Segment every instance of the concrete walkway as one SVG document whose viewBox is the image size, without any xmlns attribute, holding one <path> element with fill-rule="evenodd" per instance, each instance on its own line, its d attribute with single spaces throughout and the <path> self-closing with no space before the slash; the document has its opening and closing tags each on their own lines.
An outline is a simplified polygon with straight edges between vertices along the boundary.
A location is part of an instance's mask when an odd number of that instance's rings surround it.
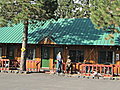
<svg viewBox="0 0 120 90">
<path fill-rule="evenodd" d="M 9 73 L 11 74 L 5 73 L 0 73 L 0 90 L 119 90 L 120 88 L 120 80 L 107 80 L 91 79 L 85 79 L 74 77 L 68 77 L 64 76 L 52 75 L 42 73 L 26 74 L 15 74 Z"/>
</svg>

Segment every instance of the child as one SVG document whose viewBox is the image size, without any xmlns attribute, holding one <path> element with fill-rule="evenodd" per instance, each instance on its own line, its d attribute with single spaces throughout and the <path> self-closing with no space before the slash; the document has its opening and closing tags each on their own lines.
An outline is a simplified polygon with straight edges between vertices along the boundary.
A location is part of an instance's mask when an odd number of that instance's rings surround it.
<svg viewBox="0 0 120 90">
<path fill-rule="evenodd" d="M 72 66 L 71 59 L 68 58 L 71 56 L 68 56 L 66 64 L 66 70 L 68 74 L 70 70 L 72 74 Z"/>
</svg>

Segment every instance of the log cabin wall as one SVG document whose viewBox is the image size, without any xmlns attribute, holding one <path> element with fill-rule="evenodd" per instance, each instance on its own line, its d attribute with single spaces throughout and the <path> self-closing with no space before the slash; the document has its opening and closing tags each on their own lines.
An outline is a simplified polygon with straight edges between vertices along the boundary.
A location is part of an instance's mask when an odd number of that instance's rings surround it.
<svg viewBox="0 0 120 90">
<path fill-rule="evenodd" d="M 1 58 L 6 58 L 6 54 L 7 52 L 6 49 L 7 51 L 7 46 L 6 45 L 8 44 L 0 44 L 1 52 Z"/>
<path fill-rule="evenodd" d="M 37 45 L 35 51 L 35 60 L 40 61 L 41 61 L 41 45 Z"/>
<path fill-rule="evenodd" d="M 85 56 L 84 60 L 86 60 L 86 62 L 95 63 L 97 63 L 98 59 L 98 55 L 97 48 L 95 47 L 90 46 L 86 46 L 84 47 L 85 53 L 84 52 Z"/>
<path fill-rule="evenodd" d="M 90 58 L 87 58 L 88 61 L 92 63 L 96 63 L 96 64 L 98 63 L 98 58 L 99 58 L 99 51 L 112 51 L 114 55 L 113 55 L 113 59 L 115 60 L 115 54 L 116 54 L 116 47 L 113 47 L 113 46 L 90 46 L 88 47 L 86 46 L 86 48 L 85 51 L 86 51 L 85 56 Z M 92 49 L 95 49 L 92 51 Z M 90 52 L 91 52 L 91 53 Z M 90 54 L 90 55 L 89 55 Z"/>
<path fill-rule="evenodd" d="M 2 55 L 1 53 L 2 57 L 2 58 L 6 58 L 7 56 L 7 50 L 6 52 L 7 48 L 6 46 L 0 48 L 2 48 Z"/>
<path fill-rule="evenodd" d="M 49 65 L 49 69 L 52 69 L 53 67 L 53 59 L 54 61 L 53 56 L 54 58 L 53 54 L 54 52 L 53 51 L 53 47 L 51 47 L 50 50 L 50 54 Z"/>
<path fill-rule="evenodd" d="M 11 46 L 14 47 L 14 59 L 19 60 L 20 60 L 21 54 L 21 44 L 2 44 L 1 43 L 0 48 L 2 48 L 2 58 L 7 58 L 8 51 L 7 53 L 8 49 L 7 47 Z M 28 48 L 34 48 L 35 50 L 35 60 L 40 61 L 41 57 L 41 49 L 40 51 L 41 46 L 39 45 L 40 46 L 36 45 L 28 45 Z"/>
<path fill-rule="evenodd" d="M 86 60 L 86 62 L 95 63 L 97 63 L 97 58 L 98 60 L 97 56 L 98 58 L 97 48 L 93 46 L 94 47 L 90 46 L 79 46 L 73 45 L 71 46 L 65 46 L 67 47 L 66 56 L 69 55 L 69 51 L 72 50 L 79 50 L 84 51 L 84 60 Z"/>
<path fill-rule="evenodd" d="M 8 58 L 9 51 L 8 53 L 9 49 L 9 47 L 14 47 L 13 52 L 14 52 L 13 57 L 14 55 L 14 59 L 19 60 L 20 60 L 20 58 L 21 48 L 19 44 L 1 44 L 2 52 L 2 57 L 3 59 Z"/>
<path fill-rule="evenodd" d="M 20 61 L 21 57 L 21 45 L 17 45 L 19 46 L 16 46 L 15 55 L 15 60 L 16 60 Z"/>
<path fill-rule="evenodd" d="M 72 45 L 74 46 L 67 46 L 68 50 L 67 49 L 67 54 L 69 54 L 69 51 L 72 50 L 83 50 L 84 52 L 84 60 L 87 62 L 97 64 L 98 62 L 98 56 L 99 58 L 98 53 L 100 51 L 113 51 L 114 53 L 114 57 L 113 55 L 114 61 L 116 59 L 115 54 L 116 56 L 116 47 L 110 46 L 78 46 L 74 45 L 76 46 Z M 120 51 L 119 49 L 118 52 L 119 51 Z M 119 53 L 120 53 L 120 52 L 119 52 Z"/>
<path fill-rule="evenodd" d="M 29 48 L 35 49 L 35 58 L 34 56 L 35 59 L 33 60 L 40 61 L 41 61 L 41 45 L 28 45 L 28 49 Z M 17 51 L 15 59 L 18 60 L 20 60 L 21 54 L 21 46 L 19 45 L 16 49 L 16 53 Z"/>
<path fill-rule="evenodd" d="M 64 46 L 63 49 L 63 62 L 66 62 L 67 61 L 67 57 L 69 54 L 68 50 L 68 46 Z"/>
<path fill-rule="evenodd" d="M 62 54 L 64 62 L 68 61 L 67 60 L 67 56 L 69 55 L 69 51 L 72 50 L 83 50 L 84 52 L 84 60 L 86 60 L 88 62 L 96 64 L 98 63 L 98 51 L 103 50 L 109 50 L 114 51 L 114 54 L 115 64 L 120 65 L 120 57 L 119 55 L 119 60 L 116 61 L 116 54 L 120 55 L 120 49 L 119 47 L 111 46 L 88 46 L 72 45 L 52 45 L 54 46 L 50 47 L 50 61 L 49 65 L 50 67 L 48 68 L 52 69 L 54 57 L 54 49 L 55 47 L 59 47 L 63 49 L 63 53 Z M 28 45 L 29 48 L 35 48 L 35 59 L 33 60 L 41 61 L 41 45 L 39 44 L 37 45 Z M 14 54 L 16 60 L 20 60 L 21 52 L 21 44 L 12 44 L 14 47 L 15 45 Z M 9 46 L 9 43 L 8 45 L 6 44 L 0 44 L 0 48 L 2 48 L 2 58 L 6 58 L 7 56 L 7 46 Z"/>
</svg>

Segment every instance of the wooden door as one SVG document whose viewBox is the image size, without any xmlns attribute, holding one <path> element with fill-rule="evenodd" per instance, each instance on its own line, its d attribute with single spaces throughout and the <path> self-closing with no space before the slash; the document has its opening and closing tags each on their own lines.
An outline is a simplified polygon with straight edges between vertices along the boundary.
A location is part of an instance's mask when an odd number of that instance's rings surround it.
<svg viewBox="0 0 120 90">
<path fill-rule="evenodd" d="M 42 47 L 42 51 L 41 55 L 42 53 L 41 57 L 42 55 L 42 60 L 41 64 L 42 68 L 49 68 L 50 58 L 50 48 L 48 47 Z"/>
</svg>

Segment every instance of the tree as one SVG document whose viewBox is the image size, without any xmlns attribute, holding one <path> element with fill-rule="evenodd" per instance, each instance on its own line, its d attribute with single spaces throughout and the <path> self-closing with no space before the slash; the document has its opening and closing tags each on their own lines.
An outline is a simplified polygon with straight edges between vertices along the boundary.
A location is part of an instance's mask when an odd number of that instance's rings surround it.
<svg viewBox="0 0 120 90">
<path fill-rule="evenodd" d="M 120 0 L 91 0 L 91 6 L 90 11 L 91 9 L 91 15 L 90 17 L 93 23 L 97 29 L 101 29 L 109 31 L 108 30 L 111 32 L 106 39 L 109 39 L 114 38 L 113 32 L 114 33 L 120 33 L 120 31 L 117 29 L 120 28 L 120 6 L 119 8 L 120 4 Z"/>
<path fill-rule="evenodd" d="M 58 7 L 56 11 L 56 16 L 60 18 L 77 18 L 88 17 L 86 18 L 90 17 L 90 11 L 89 4 L 89 0 L 58 0 Z"/>
<path fill-rule="evenodd" d="M 54 12 L 57 8 L 58 4 L 57 5 L 57 0 L 0 0 L 0 25 L 1 27 L 6 26 L 13 26 L 14 24 L 23 23 L 24 25 L 23 36 L 21 52 L 21 59 L 20 66 L 20 70 L 24 71 L 25 70 L 26 62 L 26 53 L 27 47 L 26 49 L 27 43 L 28 27 L 29 24 L 33 24 L 37 22 L 38 21 L 45 21 L 52 18 L 55 18 Z"/>
</svg>

